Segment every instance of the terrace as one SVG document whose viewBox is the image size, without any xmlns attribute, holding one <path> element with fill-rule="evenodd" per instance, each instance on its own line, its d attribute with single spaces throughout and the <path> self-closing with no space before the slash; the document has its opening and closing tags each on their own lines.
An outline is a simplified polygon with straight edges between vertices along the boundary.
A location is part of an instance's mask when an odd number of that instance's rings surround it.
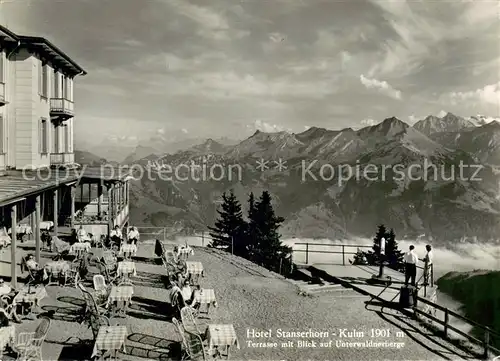
<svg viewBox="0 0 500 361">
<path fill-rule="evenodd" d="M 7 171 L 5 175 L 0 176 L 0 211 L 2 215 L 1 233 L 9 233 L 2 236 L 2 245 L 11 244 L 11 256 L 13 260 L 17 250 L 17 242 L 32 238 L 35 242 L 35 259 L 40 262 L 41 236 L 41 230 L 49 230 L 53 236 L 67 237 L 76 226 L 78 220 L 84 229 L 98 239 L 103 235 L 108 235 L 114 226 L 125 227 L 128 221 L 128 192 L 127 173 L 111 169 L 97 169 L 87 168 L 82 170 L 78 169 L 42 169 L 35 171 Z M 92 196 L 98 197 L 98 206 L 97 219 L 81 217 L 87 206 L 93 202 Z M 95 194 L 90 194 L 90 198 L 83 197 L 84 189 L 89 189 L 93 187 L 99 191 Z M 18 271 L 12 263 L 11 273 L 14 285 L 17 281 L 16 275 Z M 104 187 L 106 188 L 107 202 L 103 204 Z"/>
</svg>

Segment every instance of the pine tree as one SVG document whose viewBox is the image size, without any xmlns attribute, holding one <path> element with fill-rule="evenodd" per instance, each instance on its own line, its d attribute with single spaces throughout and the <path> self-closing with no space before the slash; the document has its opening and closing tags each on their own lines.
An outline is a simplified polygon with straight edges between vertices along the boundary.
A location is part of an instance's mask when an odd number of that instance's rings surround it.
<svg viewBox="0 0 500 361">
<path fill-rule="evenodd" d="M 270 269 L 274 269 L 280 262 L 280 258 L 290 257 L 291 253 L 291 248 L 286 246 L 281 243 L 280 236 L 278 230 L 285 219 L 276 215 L 272 206 L 272 200 L 269 192 L 264 191 L 252 211 L 252 217 L 249 228 L 252 229 L 254 239 L 253 246 L 255 248 L 254 261 Z"/>
<path fill-rule="evenodd" d="M 386 237 L 387 232 L 386 227 L 382 224 L 378 226 L 378 228 L 377 233 L 373 239 L 373 243 L 372 250 L 365 253 L 365 256 L 369 265 L 377 265 L 379 264 L 380 256 L 380 249 L 381 239 Z M 386 240 L 386 256 L 387 254 L 387 238 Z"/>
<path fill-rule="evenodd" d="M 256 244 L 256 215 L 257 213 L 255 200 L 253 192 L 250 192 L 248 200 L 248 222 L 246 235 L 246 241 L 248 248 L 248 255 L 245 257 L 251 260 L 254 259 L 257 247 Z"/>
<path fill-rule="evenodd" d="M 245 239 L 244 234 L 246 227 L 246 222 L 244 221 L 240 203 L 237 199 L 232 190 L 228 195 L 224 192 L 222 196 L 223 202 L 221 206 L 221 210 L 217 211 L 219 215 L 219 219 L 215 222 L 214 227 L 209 227 L 210 232 L 209 233 L 212 238 L 211 247 L 230 246 L 225 249 L 236 254 L 240 254 L 245 253 Z"/>
<path fill-rule="evenodd" d="M 387 260 L 390 268 L 397 270 L 401 270 L 403 266 L 404 253 L 398 249 L 398 244 L 396 241 L 396 236 L 392 228 L 385 236 L 386 240 L 386 249 Z"/>
<path fill-rule="evenodd" d="M 367 263 L 366 255 L 364 254 L 366 253 L 359 249 L 358 249 L 356 253 L 354 255 L 352 263 L 354 265 L 366 265 Z"/>
</svg>

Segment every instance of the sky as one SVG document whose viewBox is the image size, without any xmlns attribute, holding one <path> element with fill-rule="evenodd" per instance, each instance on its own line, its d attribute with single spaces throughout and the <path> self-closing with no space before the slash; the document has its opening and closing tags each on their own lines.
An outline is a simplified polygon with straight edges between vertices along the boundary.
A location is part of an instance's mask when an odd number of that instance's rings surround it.
<svg viewBox="0 0 500 361">
<path fill-rule="evenodd" d="M 0 0 L 0 23 L 20 34 L 43 36 L 53 42 L 88 71 L 88 76 L 77 78 L 75 86 L 75 138 L 99 143 L 108 138 L 147 139 L 156 133 L 174 139 L 190 137 L 213 137 L 245 138 L 257 130 L 301 132 L 311 126 L 339 129 L 346 127 L 358 128 L 395 116 L 408 123 L 448 111 L 461 116 L 480 115 L 500 116 L 500 9 L 498 0 L 451 1 L 305 0 Z"/>
</svg>

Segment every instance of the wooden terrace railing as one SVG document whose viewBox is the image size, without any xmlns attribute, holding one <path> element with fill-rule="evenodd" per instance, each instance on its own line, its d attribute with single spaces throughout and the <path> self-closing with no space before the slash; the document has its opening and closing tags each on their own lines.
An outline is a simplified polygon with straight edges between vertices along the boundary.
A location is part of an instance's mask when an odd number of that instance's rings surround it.
<svg viewBox="0 0 500 361">
<path fill-rule="evenodd" d="M 443 327 L 443 335 L 446 339 L 449 335 L 449 331 L 452 331 L 474 343 L 483 347 L 483 358 L 488 359 L 491 351 L 500 356 L 500 349 L 491 345 L 491 337 L 500 340 L 500 333 L 494 330 L 460 314 L 448 308 L 431 301 L 428 298 L 417 296 L 417 302 L 421 302 L 432 307 L 444 313 L 444 319 L 438 318 L 416 307 L 413 307 L 415 314 L 425 317 Z M 342 265 L 346 266 L 346 255 L 353 255 L 357 253 L 346 251 L 346 248 L 354 248 L 358 249 L 365 248 L 373 248 L 369 245 L 350 245 L 334 244 L 312 243 L 295 243 L 294 246 L 305 246 L 305 249 L 294 249 L 293 252 L 305 252 L 305 263 L 309 264 L 309 253 L 338 254 L 342 254 Z M 480 339 L 465 332 L 451 325 L 449 320 L 450 316 L 454 317 L 463 322 L 475 328 L 484 332 L 484 338 Z M 340 251 L 328 251 L 315 249 L 311 249 L 311 246 L 332 247 L 342 248 Z M 431 284 L 435 283 L 433 279 L 434 275 L 433 269 L 430 270 Z M 423 269 L 425 268 L 417 265 L 417 268 Z M 380 298 L 379 301 L 386 302 L 384 299 Z"/>
</svg>

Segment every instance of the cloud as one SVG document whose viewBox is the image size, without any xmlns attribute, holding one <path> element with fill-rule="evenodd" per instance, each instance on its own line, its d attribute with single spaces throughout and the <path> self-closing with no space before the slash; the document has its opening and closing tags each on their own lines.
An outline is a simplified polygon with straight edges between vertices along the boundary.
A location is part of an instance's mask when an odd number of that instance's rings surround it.
<svg viewBox="0 0 500 361">
<path fill-rule="evenodd" d="M 401 91 L 394 89 L 390 84 L 385 81 L 381 81 L 376 79 L 372 79 L 368 78 L 361 74 L 360 79 L 361 83 L 368 89 L 375 89 L 381 93 L 392 98 L 400 100 L 402 96 Z"/>
<path fill-rule="evenodd" d="M 166 131 L 164 128 L 159 128 L 161 129 L 157 129 L 156 133 L 159 134 L 163 135 L 164 133 L 165 135 Z"/>
<path fill-rule="evenodd" d="M 483 87 L 475 90 L 462 92 L 452 92 L 446 93 L 441 96 L 441 100 L 445 102 L 453 105 L 457 105 L 463 102 L 469 102 L 473 104 L 483 104 L 496 105 L 500 104 L 500 81 L 493 84 L 486 85 Z"/>
<path fill-rule="evenodd" d="M 449 113 L 443 110 L 441 110 L 437 115 L 437 117 L 442 118 L 447 114 Z"/>
<path fill-rule="evenodd" d="M 373 119 L 369 118 L 365 119 L 364 119 L 359 122 L 363 125 L 368 126 L 372 126 L 378 124 L 379 122 Z"/>
<path fill-rule="evenodd" d="M 252 97 L 262 98 L 271 97 L 277 98 L 284 97 L 297 97 L 309 99 L 322 99 L 327 95 L 334 94 L 338 88 L 333 79 L 298 79 L 288 76 L 270 78 L 259 74 L 239 73 L 233 70 L 228 71 L 215 71 L 211 72 L 201 71 L 197 73 L 189 74 L 183 79 L 168 77 L 163 78 L 158 74 L 152 76 L 143 92 L 151 94 L 163 94 L 191 96 L 195 94 L 214 100 L 225 100 Z"/>
<path fill-rule="evenodd" d="M 259 119 L 254 122 L 253 126 L 248 126 L 248 128 L 253 128 L 253 129 L 269 133 L 275 132 L 279 132 L 287 130 L 290 131 L 289 129 L 285 129 L 285 127 L 275 124 L 271 124 L 266 122 Z"/>
<path fill-rule="evenodd" d="M 188 134 L 188 130 L 184 128 L 181 129 L 182 133 L 187 134 Z"/>
<path fill-rule="evenodd" d="M 413 115 L 410 115 L 408 118 L 408 124 L 413 125 L 422 119 L 426 118 L 424 117 L 417 116 Z"/>
<path fill-rule="evenodd" d="M 209 7 L 197 5 L 181 0 L 162 0 L 171 7 L 175 9 L 177 13 L 181 14 L 193 22 L 198 25 L 199 29 L 196 35 L 213 40 L 223 40 L 228 41 L 232 39 L 239 39 L 250 34 L 247 30 L 241 30 L 230 26 L 228 18 L 223 15 L 224 10 L 222 9 L 217 10 L 217 7 Z"/>
<path fill-rule="evenodd" d="M 304 128 L 305 132 L 306 131 L 312 127 L 305 125 Z"/>
<path fill-rule="evenodd" d="M 368 72 L 368 76 L 404 76 L 416 72 L 425 61 L 447 56 L 444 46 L 460 40 L 473 39 L 479 37 L 485 38 L 488 33 L 498 33 L 490 27 L 498 21 L 497 17 L 498 11 L 496 1 L 476 1 L 436 2 L 370 0 L 371 3 L 381 10 L 384 22 L 388 24 L 392 33 L 382 42 L 378 59 Z M 470 46 L 463 49 L 462 57 L 473 50 Z"/>
</svg>

